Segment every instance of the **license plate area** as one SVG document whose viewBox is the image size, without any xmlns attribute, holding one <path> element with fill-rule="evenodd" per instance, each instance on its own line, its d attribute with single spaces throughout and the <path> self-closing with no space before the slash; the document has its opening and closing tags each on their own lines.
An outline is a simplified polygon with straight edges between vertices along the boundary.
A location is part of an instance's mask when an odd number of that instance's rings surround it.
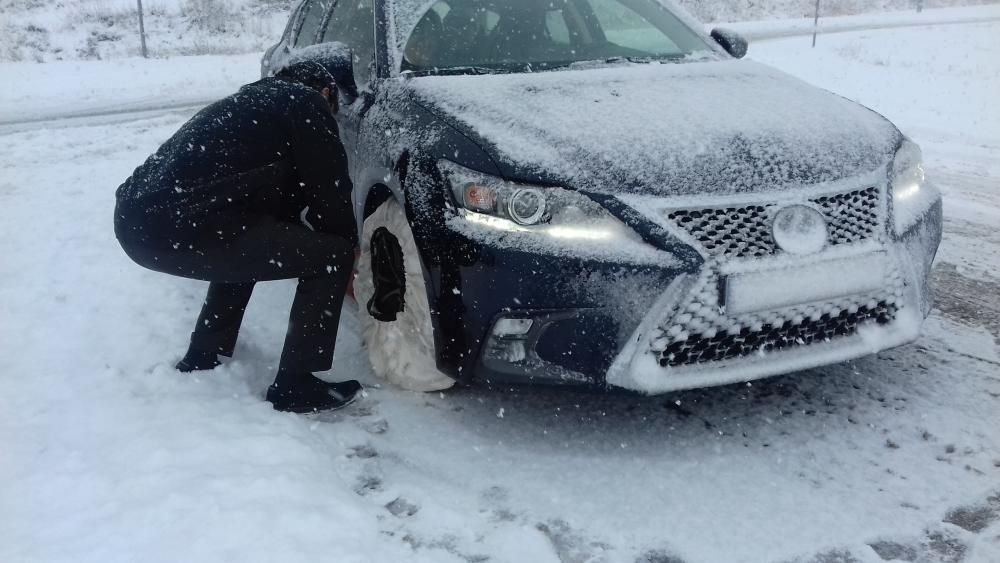
<svg viewBox="0 0 1000 563">
<path fill-rule="evenodd" d="M 804 265 L 797 265 L 760 271 L 731 274 L 723 278 L 722 287 L 724 292 L 723 299 L 728 314 L 740 314 L 771 310 L 872 292 L 887 287 L 888 257 L 884 251 L 855 257 L 837 259 Z"/>
</svg>

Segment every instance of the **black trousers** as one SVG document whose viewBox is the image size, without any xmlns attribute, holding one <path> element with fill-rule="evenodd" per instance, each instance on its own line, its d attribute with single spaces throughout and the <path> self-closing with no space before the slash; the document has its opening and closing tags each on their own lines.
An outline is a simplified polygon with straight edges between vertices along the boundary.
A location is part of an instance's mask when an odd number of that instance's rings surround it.
<svg viewBox="0 0 1000 563">
<path fill-rule="evenodd" d="M 314 372 L 330 370 L 345 291 L 353 269 L 354 245 L 340 236 L 310 230 L 302 225 L 263 215 L 234 240 L 194 249 L 155 249 L 122 241 L 123 249 L 136 263 L 153 270 L 182 277 L 212 282 L 191 338 L 191 349 L 232 356 L 244 314 L 256 282 L 298 278 L 298 284 L 291 310 L 279 368 L 289 372 Z"/>
</svg>

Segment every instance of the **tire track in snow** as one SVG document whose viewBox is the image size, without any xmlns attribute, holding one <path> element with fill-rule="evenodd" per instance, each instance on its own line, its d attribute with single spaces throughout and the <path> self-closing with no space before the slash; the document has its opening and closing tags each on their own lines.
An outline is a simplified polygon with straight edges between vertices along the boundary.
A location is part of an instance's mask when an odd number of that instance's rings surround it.
<svg viewBox="0 0 1000 563">
<path fill-rule="evenodd" d="M 137 108 L 117 109 L 110 107 L 97 109 L 91 112 L 74 112 L 58 115 L 38 116 L 20 120 L 0 120 L 0 136 L 14 134 L 32 130 L 61 129 L 65 128 L 106 125 L 151 119 L 167 115 L 176 114 L 180 115 L 192 113 L 215 100 L 208 100 L 195 103 L 190 101 L 173 104 L 141 106 Z"/>
<path fill-rule="evenodd" d="M 978 279 L 966 276 L 952 263 L 943 262 L 936 265 L 932 273 L 936 301 L 934 305 L 944 316 L 967 326 L 982 326 L 991 334 L 995 342 L 1000 346 L 1000 305 L 997 301 L 997 297 L 1000 293 L 1000 280 L 992 279 Z"/>
</svg>

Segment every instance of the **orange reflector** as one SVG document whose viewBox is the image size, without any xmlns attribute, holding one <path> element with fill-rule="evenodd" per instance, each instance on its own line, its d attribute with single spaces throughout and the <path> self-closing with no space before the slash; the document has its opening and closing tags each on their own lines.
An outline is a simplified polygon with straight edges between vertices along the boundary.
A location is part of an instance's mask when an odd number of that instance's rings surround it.
<svg viewBox="0 0 1000 563">
<path fill-rule="evenodd" d="M 481 211 L 494 211 L 497 197 L 496 191 L 492 188 L 474 184 L 467 184 L 464 189 L 464 203 L 466 208 Z"/>
</svg>

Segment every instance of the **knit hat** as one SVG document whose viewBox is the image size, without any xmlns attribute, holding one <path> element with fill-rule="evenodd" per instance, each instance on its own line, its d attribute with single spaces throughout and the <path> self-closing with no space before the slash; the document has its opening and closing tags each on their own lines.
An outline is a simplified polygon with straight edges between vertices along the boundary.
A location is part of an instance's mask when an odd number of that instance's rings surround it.
<svg viewBox="0 0 1000 563">
<path fill-rule="evenodd" d="M 336 82 L 333 76 L 322 64 L 309 60 L 293 63 L 282 69 L 276 73 L 277 78 L 298 82 L 314 89 L 321 90 L 328 87 L 334 90 L 336 89 Z"/>
</svg>

